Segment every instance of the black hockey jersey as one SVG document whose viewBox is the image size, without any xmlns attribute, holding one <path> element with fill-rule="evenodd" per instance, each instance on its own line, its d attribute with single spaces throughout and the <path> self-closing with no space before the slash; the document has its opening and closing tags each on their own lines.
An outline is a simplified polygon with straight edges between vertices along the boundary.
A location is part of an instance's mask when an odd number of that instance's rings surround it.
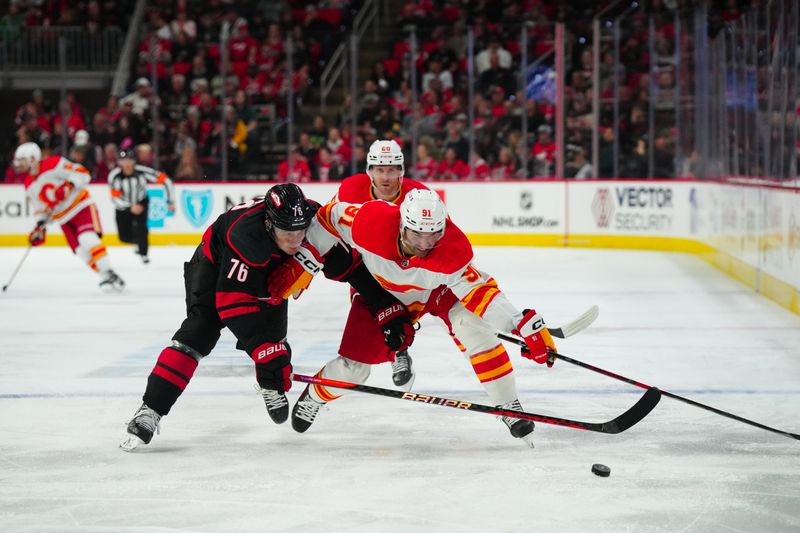
<svg viewBox="0 0 800 533">
<path fill-rule="evenodd" d="M 264 200 L 260 199 L 236 206 L 220 216 L 205 232 L 200 247 L 202 252 L 216 269 L 215 303 L 217 312 L 225 325 L 235 334 L 245 349 L 251 344 L 262 341 L 266 324 L 272 322 L 271 326 L 275 327 L 276 338 L 265 339 L 274 342 L 280 341 L 285 332 L 285 310 L 277 316 L 282 315 L 282 324 L 274 324 L 276 308 L 285 307 L 286 302 L 279 299 L 273 299 L 268 292 L 267 279 L 272 270 L 290 256 L 280 250 L 266 229 L 264 221 Z"/>
</svg>

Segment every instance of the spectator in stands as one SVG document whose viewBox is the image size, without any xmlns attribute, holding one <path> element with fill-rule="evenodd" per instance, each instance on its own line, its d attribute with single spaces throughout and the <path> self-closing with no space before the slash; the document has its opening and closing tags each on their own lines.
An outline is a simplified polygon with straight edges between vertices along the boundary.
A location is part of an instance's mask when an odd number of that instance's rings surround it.
<svg viewBox="0 0 800 533">
<path fill-rule="evenodd" d="M 417 160 L 413 175 L 416 180 L 424 181 L 437 179 L 437 170 L 438 164 L 431 153 L 432 141 L 423 139 L 417 146 Z"/>
<path fill-rule="evenodd" d="M 449 70 L 443 70 L 442 56 L 433 53 L 428 59 L 428 66 L 427 70 L 422 77 L 422 91 L 427 92 L 432 90 L 431 84 L 434 79 L 440 81 L 440 89 L 442 92 L 447 91 L 452 91 L 454 85 L 452 75 Z"/>
<path fill-rule="evenodd" d="M 311 180 L 311 171 L 307 161 L 298 154 L 297 148 L 293 146 L 288 159 L 284 160 L 279 164 L 278 171 L 278 181 L 285 182 L 306 182 Z"/>
<path fill-rule="evenodd" d="M 446 125 L 446 136 L 444 140 L 443 147 L 445 151 L 445 156 L 447 156 L 447 151 L 452 149 L 456 159 L 466 164 L 469 157 L 469 141 L 464 137 L 463 133 L 467 120 L 467 116 L 463 113 L 458 115 L 455 119 L 448 121 Z"/>
<path fill-rule="evenodd" d="M 446 146 L 444 158 L 439 163 L 437 169 L 437 178 L 443 180 L 462 180 L 467 178 L 469 174 L 469 167 L 466 162 L 458 159 L 456 149 L 452 146 Z"/>
<path fill-rule="evenodd" d="M 378 61 L 373 64 L 373 68 L 370 77 L 371 80 L 377 85 L 379 94 L 384 98 L 390 96 L 394 90 L 396 90 L 398 86 L 398 81 L 396 77 L 387 73 L 386 68 L 383 61 Z"/>
<path fill-rule="evenodd" d="M 135 81 L 135 90 L 121 99 L 119 103 L 123 105 L 130 103 L 132 107 L 131 111 L 138 116 L 142 116 L 149 110 L 151 94 L 151 89 L 150 82 L 147 78 L 141 77 Z"/>
<path fill-rule="evenodd" d="M 574 145 L 567 145 L 567 154 L 565 166 L 565 173 L 566 177 L 578 180 L 589 179 L 593 177 L 593 170 L 592 166 L 587 160 L 585 151 L 582 147 Z"/>
<path fill-rule="evenodd" d="M 491 166 L 491 179 L 496 180 L 509 180 L 514 178 L 516 173 L 517 167 L 513 154 L 510 148 L 504 146 L 500 148 L 497 161 Z"/>
<path fill-rule="evenodd" d="M 553 166 L 555 159 L 555 144 L 552 138 L 552 127 L 546 124 L 537 127 L 537 142 L 532 146 L 531 155 L 534 163 L 533 176 L 551 176 L 553 173 Z"/>
<path fill-rule="evenodd" d="M 491 170 L 488 164 L 481 156 L 478 152 L 475 152 L 471 158 L 471 168 L 470 170 L 475 180 L 486 180 L 490 178 L 491 174 Z"/>
<path fill-rule="evenodd" d="M 327 139 L 325 145 L 331 151 L 332 159 L 335 164 L 348 165 L 351 159 L 351 149 L 349 145 L 342 137 L 340 130 L 336 128 L 330 128 L 328 132 Z"/>
<path fill-rule="evenodd" d="M 97 164 L 93 172 L 93 177 L 92 181 L 98 183 L 107 183 L 109 173 L 118 165 L 118 154 L 119 150 L 117 145 L 113 143 L 106 143 L 103 148 L 103 156 Z"/>
<path fill-rule="evenodd" d="M 313 171 L 314 165 L 315 160 L 316 162 L 318 149 L 311 141 L 310 135 L 306 132 L 301 132 L 298 139 L 297 150 L 300 156 L 301 156 L 308 161 Z"/>
<path fill-rule="evenodd" d="M 475 56 L 475 66 L 477 74 L 480 76 L 487 70 L 491 68 L 491 57 L 496 54 L 499 67 L 503 69 L 510 69 L 512 66 L 512 57 L 509 51 L 502 46 L 498 35 L 492 35 L 489 41 L 488 47 L 480 52 Z"/>
<path fill-rule="evenodd" d="M 85 130 L 82 129 L 77 131 L 74 137 L 74 141 L 69 153 L 69 159 L 74 162 L 83 165 L 91 174 L 95 167 L 95 161 L 93 147 L 91 142 L 89 133 Z"/>
<path fill-rule="evenodd" d="M 328 133 L 328 128 L 325 121 L 325 117 L 321 115 L 316 115 L 313 120 L 309 133 L 311 143 L 318 148 L 326 142 Z"/>
<path fill-rule="evenodd" d="M 8 6 L 8 11 L 0 20 L 0 35 L 2 35 L 5 42 L 10 43 L 14 43 L 18 40 L 25 22 L 25 14 L 22 13 L 20 4 L 16 2 L 11 2 Z"/>
<path fill-rule="evenodd" d="M 621 158 L 620 171 L 621 177 L 642 179 L 647 177 L 648 173 L 647 146 L 647 141 L 643 138 L 638 138 L 632 151 L 627 157 Z"/>
<path fill-rule="evenodd" d="M 174 180 L 197 181 L 203 178 L 203 170 L 198 162 L 196 152 L 194 146 L 186 144 L 179 153 L 180 157 L 174 175 Z"/>
<path fill-rule="evenodd" d="M 489 55 L 489 67 L 480 74 L 477 84 L 477 90 L 488 95 L 490 90 L 494 86 L 502 88 L 505 94 L 513 94 L 516 90 L 516 76 L 512 73 L 510 68 L 501 66 L 499 56 L 496 52 Z"/>
<path fill-rule="evenodd" d="M 334 163 L 331 153 L 326 146 L 321 146 L 318 152 L 318 161 L 314 168 L 312 179 L 319 182 L 336 181 L 340 181 L 346 176 L 344 165 Z"/>
<path fill-rule="evenodd" d="M 197 27 L 196 22 L 187 15 L 187 4 L 186 0 L 179 0 L 175 19 L 172 20 L 170 24 L 173 36 L 177 36 L 183 34 L 189 42 L 194 42 L 197 36 Z"/>
</svg>

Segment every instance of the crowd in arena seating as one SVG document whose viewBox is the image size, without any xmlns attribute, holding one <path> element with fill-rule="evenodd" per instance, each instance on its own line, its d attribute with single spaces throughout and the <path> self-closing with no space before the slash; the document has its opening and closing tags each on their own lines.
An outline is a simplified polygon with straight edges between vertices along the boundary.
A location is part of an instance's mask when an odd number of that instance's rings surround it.
<svg viewBox="0 0 800 533">
<path fill-rule="evenodd" d="M 407 175 L 426 180 L 501 179 L 547 177 L 555 174 L 555 111 L 552 66 L 555 20 L 568 21 L 565 109 L 565 175 L 579 179 L 591 177 L 592 95 L 593 85 L 599 84 L 601 99 L 599 177 L 613 177 L 615 143 L 620 153 L 617 176 L 646 177 L 649 171 L 649 107 L 654 106 L 654 177 L 676 176 L 675 84 L 691 85 L 692 79 L 681 79 L 675 65 L 673 13 L 659 0 L 633 13 L 624 28 L 620 58 L 615 59 L 610 39 L 602 42 L 599 80 L 593 80 L 591 18 L 604 3 L 576 0 L 567 4 L 535 0 L 510 1 L 408 0 L 402 5 L 389 46 L 358 90 L 356 130 L 352 130 L 349 114 L 350 96 L 335 119 L 309 115 L 302 109 L 313 93 L 321 70 L 341 37 L 345 37 L 362 2 L 353 0 L 250 2 L 152 1 L 126 96 L 112 97 L 99 109 L 88 115 L 72 93 L 64 104 L 67 122 L 62 128 L 60 115 L 37 91 L 16 115 L 17 143 L 31 140 L 60 151 L 61 131 L 66 127 L 71 156 L 93 167 L 96 181 L 104 180 L 120 148 L 137 147 L 143 164 L 158 164 L 178 180 L 217 179 L 224 148 L 233 174 L 297 181 L 333 181 L 363 168 L 366 148 L 375 139 L 395 139 L 406 152 Z M 259 166 L 271 144 L 285 143 L 288 94 L 293 94 L 296 120 L 289 158 L 266 176 Z M 529 62 L 544 57 L 539 70 L 521 86 L 521 28 L 527 32 Z M 82 16 L 88 22 L 126 2 L 92 2 Z M 656 79 L 651 81 L 648 19 L 652 14 L 655 25 Z M 474 84 L 469 87 L 466 35 L 469 27 L 474 33 Z M 615 129 L 613 76 L 620 76 L 618 119 Z M 414 25 L 419 54 L 412 62 L 408 25 Z M 26 19 L 44 20 L 44 12 L 29 1 Z M 225 23 L 231 30 L 226 51 L 221 48 L 221 31 Z M 290 75 L 287 68 L 289 35 L 293 44 Z M 651 82 L 657 86 L 656 102 L 650 102 Z M 3 20 L 22 16 L 12 9 Z M 223 58 L 227 53 L 229 68 L 223 75 Z M 523 117 L 527 117 L 527 138 L 523 138 Z M 682 176 L 692 169 L 678 169 Z"/>
</svg>

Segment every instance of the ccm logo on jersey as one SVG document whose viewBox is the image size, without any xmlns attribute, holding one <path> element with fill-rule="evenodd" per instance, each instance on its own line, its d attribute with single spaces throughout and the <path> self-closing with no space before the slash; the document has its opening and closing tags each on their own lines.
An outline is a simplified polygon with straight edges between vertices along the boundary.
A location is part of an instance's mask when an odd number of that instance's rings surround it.
<svg viewBox="0 0 800 533">
<path fill-rule="evenodd" d="M 277 354 L 281 352 L 286 352 L 286 348 L 284 343 L 279 343 L 267 347 L 257 353 L 257 360 L 261 360 L 274 354 Z"/>
</svg>

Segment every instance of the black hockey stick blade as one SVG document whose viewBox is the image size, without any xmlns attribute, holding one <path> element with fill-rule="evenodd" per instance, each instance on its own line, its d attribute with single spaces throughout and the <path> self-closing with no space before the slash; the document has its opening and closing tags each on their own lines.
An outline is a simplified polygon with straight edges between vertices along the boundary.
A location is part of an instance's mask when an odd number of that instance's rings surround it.
<svg viewBox="0 0 800 533">
<path fill-rule="evenodd" d="M 414 393 L 346 382 L 308 375 L 292 374 L 293 381 L 322 385 L 334 388 L 346 389 L 360 392 L 427 404 L 485 413 L 497 416 L 505 416 L 531 420 L 543 423 L 609 434 L 621 433 L 634 425 L 644 418 L 658 403 L 660 399 L 660 392 L 656 389 L 649 389 L 639 400 L 636 404 L 616 418 L 607 422 L 597 423 L 580 421 L 540 414 L 510 410 L 497 407 L 478 404 L 431 395 Z"/>
<path fill-rule="evenodd" d="M 654 409 L 661 399 L 661 391 L 654 387 L 648 389 L 642 397 L 629 409 L 613 420 L 603 424 L 603 433 L 615 434 L 623 432 L 638 423 Z"/>
</svg>

